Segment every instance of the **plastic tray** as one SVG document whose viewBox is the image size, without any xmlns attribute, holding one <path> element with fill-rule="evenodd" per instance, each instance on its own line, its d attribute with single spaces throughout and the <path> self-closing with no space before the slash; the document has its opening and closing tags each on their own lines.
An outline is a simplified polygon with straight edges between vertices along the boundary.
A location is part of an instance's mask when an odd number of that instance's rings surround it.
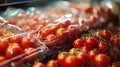
<svg viewBox="0 0 120 67">
<path fill-rule="evenodd" d="M 7 23 L 13 24 L 21 28 L 22 28 L 23 31 L 32 33 L 33 34 L 38 37 L 41 41 L 45 43 L 45 45 L 50 46 L 50 48 L 56 46 L 65 44 L 67 42 L 71 42 L 82 32 L 89 31 L 87 30 L 92 29 L 106 23 L 107 21 L 111 20 L 111 18 L 108 16 L 113 16 L 112 18 L 115 16 L 111 13 L 109 9 L 102 6 L 98 5 L 98 7 L 95 7 L 87 3 L 88 4 L 81 2 L 83 3 L 71 3 L 67 1 L 60 1 L 55 3 L 57 4 L 51 5 L 51 7 L 47 7 L 45 11 L 41 11 L 38 9 L 32 8 L 31 11 L 25 11 L 18 13 L 16 13 L 18 14 L 12 17 L 14 18 L 9 19 L 9 22 Z M 62 35 L 58 36 L 54 39 L 49 41 L 47 41 L 47 35 L 49 34 L 55 34 L 56 36 L 56 29 L 55 32 L 51 31 L 52 30 L 53 30 L 51 26 L 55 26 L 53 25 L 58 25 L 58 28 L 65 28 L 66 30 Z M 43 28 L 48 28 L 49 30 L 49 31 L 46 36 L 41 33 L 46 30 Z M 71 30 L 67 30 L 67 27 L 70 25 L 75 25 L 75 28 Z M 66 24 L 66 22 L 69 22 L 67 26 L 64 27 L 64 24 Z M 61 6 L 60 6 L 62 3 L 63 7 Z M 55 7 L 53 9 L 52 5 L 53 6 Z M 59 3 L 60 5 L 58 5 Z M 92 11 L 89 11 L 90 10 Z"/>
<path fill-rule="evenodd" d="M 26 33 L 20 33 L 22 34 L 17 34 L 15 35 L 15 34 L 11 36 L 1 37 L 0 38 L 1 39 L 7 39 L 9 43 L 8 49 L 7 47 L 6 49 L 6 53 L 5 51 L 2 55 L 1 53 L 1 56 L 5 56 L 6 59 L 5 61 L 1 62 L 0 63 L 0 67 L 25 67 L 32 62 L 37 59 L 38 60 L 43 60 L 45 57 L 46 52 L 47 54 L 48 49 L 39 39 L 34 36 L 30 35 L 32 34 Z M 7 51 L 10 46 L 14 44 L 16 44 L 17 43 L 21 48 L 20 52 L 18 49 L 18 53 L 15 55 L 14 50 L 13 52 L 14 54 L 10 55 L 11 54 L 7 54 Z M 25 44 L 21 42 L 23 41 L 23 40 L 19 38 L 19 41 L 16 37 L 15 39 L 15 36 L 20 36 L 23 38 L 27 37 L 30 38 L 28 37 L 32 38 L 33 46 L 26 46 L 26 47 L 21 44 Z M 31 50 L 31 52 L 32 53 L 27 54 L 29 53 L 25 52 L 25 49 L 28 49 L 30 51 Z M 15 47 L 16 46 L 12 46 L 13 48 L 14 49 Z M 11 50 L 13 49 L 11 48 L 10 48 Z M 13 40 L 16 39 L 18 40 Z M 32 50 L 33 49 L 34 47 L 34 50 Z M 27 44 L 29 44 L 28 42 Z M 31 49 L 29 48 L 33 48 Z M 5 52 L 5 55 L 4 54 Z"/>
</svg>

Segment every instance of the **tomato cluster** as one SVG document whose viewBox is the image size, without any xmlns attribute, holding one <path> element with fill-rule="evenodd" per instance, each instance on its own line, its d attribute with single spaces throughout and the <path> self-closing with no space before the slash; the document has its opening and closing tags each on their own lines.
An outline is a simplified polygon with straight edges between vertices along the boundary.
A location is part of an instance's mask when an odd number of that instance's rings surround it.
<svg viewBox="0 0 120 67">
<path fill-rule="evenodd" d="M 24 60 L 24 59 L 29 62 L 31 62 L 38 58 L 37 48 L 36 50 L 35 47 L 36 45 L 34 44 L 36 44 L 34 40 L 31 36 L 24 36 L 21 34 L 15 34 L 17 35 L 13 34 L 12 36 L 6 37 L 1 37 L 0 40 L 0 62 L 1 62 L 13 59 L 13 58 L 18 57 L 18 58 L 16 59 L 21 58 Z M 27 58 L 22 58 L 25 56 Z M 32 56 L 29 56 L 30 55 Z"/>
<path fill-rule="evenodd" d="M 118 34 L 113 34 L 108 30 L 99 30 L 101 31 L 97 31 L 93 32 L 93 31 L 88 34 L 83 34 L 81 38 L 74 40 L 73 45 L 74 48 L 72 48 L 67 52 L 60 52 L 57 56 L 56 60 L 50 60 L 45 64 L 41 62 L 40 62 L 33 64 L 33 67 L 46 67 L 44 66 L 49 67 L 120 67 L 120 62 L 119 64 L 120 58 L 120 39 L 119 41 L 120 35 Z M 42 63 L 43 65 L 40 64 Z M 35 65 L 40 65 L 38 66 Z"/>
<path fill-rule="evenodd" d="M 40 38 L 41 41 L 45 42 L 46 45 L 50 47 L 54 48 L 58 45 L 62 45 L 65 44 L 66 41 L 72 42 L 73 40 L 77 38 L 78 34 L 78 33 L 89 30 L 90 29 L 94 27 L 96 27 L 102 24 L 106 21 L 108 21 L 110 17 L 108 16 L 113 16 L 111 11 L 109 9 L 102 6 L 98 6 L 97 8 L 94 8 L 92 5 L 88 4 L 83 6 L 83 4 L 72 4 L 72 2 L 69 6 L 61 7 L 57 7 L 57 9 L 52 7 L 53 8 L 47 8 L 47 10 L 43 12 L 39 10 L 36 10 L 36 12 L 33 11 L 31 15 L 27 14 L 30 12 L 24 12 L 26 11 L 21 12 L 19 16 L 11 18 L 9 18 L 9 22 L 8 23 L 15 25 L 21 28 L 22 28 L 22 30 L 26 32 L 26 31 L 31 33 L 39 38 Z M 80 29 L 79 30 L 75 30 L 76 26 Z"/>
</svg>

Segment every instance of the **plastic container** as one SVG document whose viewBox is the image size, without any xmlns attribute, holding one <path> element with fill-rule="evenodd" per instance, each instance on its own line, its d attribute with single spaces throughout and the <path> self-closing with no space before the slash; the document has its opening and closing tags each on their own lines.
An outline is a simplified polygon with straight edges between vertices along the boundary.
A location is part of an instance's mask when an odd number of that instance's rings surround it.
<svg viewBox="0 0 120 67">
<path fill-rule="evenodd" d="M 5 40 L 7 41 L 6 46 L 8 42 L 8 44 L 9 44 L 6 49 L 3 49 L 6 51 L 1 51 L 0 49 L 1 55 L 0 67 L 24 67 L 28 66 L 34 62 L 35 60 L 39 60 L 39 61 L 44 59 L 45 57 L 46 52 L 47 54 L 48 49 L 39 39 L 34 36 L 30 35 L 32 34 L 26 33 L 22 33 L 20 34 L 15 34 L 11 36 L 1 37 L 0 36 L 1 44 L 1 46 L 3 42 L 1 42 L 1 41 Z M 3 57 L 3 61 L 2 59 Z"/>
<path fill-rule="evenodd" d="M 15 13 L 18 14 L 12 17 L 14 18 L 10 18 L 8 23 L 13 24 L 21 28 L 22 28 L 23 31 L 32 33 L 33 34 L 37 37 L 48 46 L 51 48 L 56 48 L 56 46 L 61 46 L 67 42 L 71 42 L 80 35 L 81 32 L 85 32 L 89 30 L 89 29 L 93 29 L 100 26 L 110 20 L 112 19 L 108 16 L 113 16 L 112 18 L 114 17 L 110 10 L 109 9 L 102 6 L 98 5 L 98 7 L 96 7 L 87 3 L 71 3 L 67 1 L 59 1 L 61 2 L 56 2 L 56 4 L 52 5 L 51 6 L 51 7 L 47 7 L 45 11 L 44 12 L 39 10 L 36 10 L 35 12 L 35 8 L 31 9 L 29 13 L 29 11 L 24 11 L 19 13 Z M 51 8 L 53 5 L 56 8 Z M 65 7 L 60 6 L 61 5 L 65 5 L 63 6 Z M 68 27 L 71 26 L 70 28 Z"/>
</svg>

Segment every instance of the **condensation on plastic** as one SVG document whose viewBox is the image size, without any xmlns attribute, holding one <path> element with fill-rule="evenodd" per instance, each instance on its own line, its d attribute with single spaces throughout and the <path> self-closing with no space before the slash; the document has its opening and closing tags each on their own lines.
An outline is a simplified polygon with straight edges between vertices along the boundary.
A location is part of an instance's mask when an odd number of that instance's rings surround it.
<svg viewBox="0 0 120 67">
<path fill-rule="evenodd" d="M 28 62 L 27 63 L 27 58 L 31 58 L 30 57 L 35 55 L 38 54 L 38 58 L 40 61 L 44 59 L 46 56 L 47 51 L 48 53 L 48 48 L 44 45 L 45 44 L 41 42 L 38 38 L 34 36 L 29 33 L 23 33 L 19 34 L 16 34 L 17 35 L 21 35 L 23 37 L 27 36 L 32 37 L 32 38 L 34 42 L 34 44 L 33 48 L 34 48 L 38 51 L 36 53 L 32 53 L 29 55 L 25 55 L 27 54 L 23 53 L 12 58 L 6 60 L 0 63 L 0 67 L 26 67 Z M 14 35 L 10 36 L 2 37 L 2 39 L 5 38 L 11 38 L 15 36 L 15 34 Z"/>
</svg>

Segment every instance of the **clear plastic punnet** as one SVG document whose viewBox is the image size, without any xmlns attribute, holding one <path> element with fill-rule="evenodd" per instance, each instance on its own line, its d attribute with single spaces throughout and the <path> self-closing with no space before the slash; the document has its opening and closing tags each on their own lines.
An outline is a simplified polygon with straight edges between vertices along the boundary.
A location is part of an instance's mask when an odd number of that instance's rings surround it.
<svg viewBox="0 0 120 67">
<path fill-rule="evenodd" d="M 97 27 L 102 26 L 104 24 L 106 24 L 106 22 L 114 18 L 115 17 L 112 13 L 110 9 L 105 7 L 101 5 L 92 5 L 89 3 L 87 3 L 79 1 L 77 3 L 66 1 L 58 1 L 51 5 L 50 5 L 42 10 L 41 11 L 38 7 L 36 10 L 36 7 L 28 8 L 28 11 L 22 10 L 23 11 L 16 10 L 16 15 L 12 16 L 14 17 L 10 17 L 9 16 L 7 24 L 12 24 L 17 26 L 21 28 L 22 30 L 22 31 L 31 33 L 32 34 L 39 38 L 45 45 L 51 48 L 57 48 L 57 46 L 62 46 L 66 43 L 71 42 L 75 39 L 83 32 L 85 32 L 91 29 L 93 29 Z M 5 14 L 9 12 L 5 12 L 4 16 Z M 64 6 L 61 6 L 62 5 Z"/>
<path fill-rule="evenodd" d="M 0 67 L 24 67 L 28 66 L 33 63 L 34 63 L 34 61 L 38 60 L 40 61 L 44 59 L 46 56 L 46 52 L 47 54 L 48 49 L 38 38 L 33 35 L 32 35 L 29 33 L 24 33 L 18 28 L 16 28 L 16 26 L 9 24 L 4 23 L 6 24 L 1 24 L 0 27 L 0 32 L 1 30 L 0 35 Z"/>
<path fill-rule="evenodd" d="M 39 39 L 35 37 L 28 33 L 22 33 L 20 34 L 15 34 L 11 36 L 1 37 L 0 38 L 0 47 L 1 45 L 0 50 L 0 55 L 1 53 L 0 58 L 1 59 L 2 59 L 0 62 L 0 67 L 8 67 L 6 66 L 11 67 L 19 67 L 17 66 L 22 67 L 27 66 L 27 64 L 30 64 L 36 60 L 42 61 L 40 60 L 42 60 L 46 57 L 45 54 L 47 53 L 48 49 Z"/>
</svg>

